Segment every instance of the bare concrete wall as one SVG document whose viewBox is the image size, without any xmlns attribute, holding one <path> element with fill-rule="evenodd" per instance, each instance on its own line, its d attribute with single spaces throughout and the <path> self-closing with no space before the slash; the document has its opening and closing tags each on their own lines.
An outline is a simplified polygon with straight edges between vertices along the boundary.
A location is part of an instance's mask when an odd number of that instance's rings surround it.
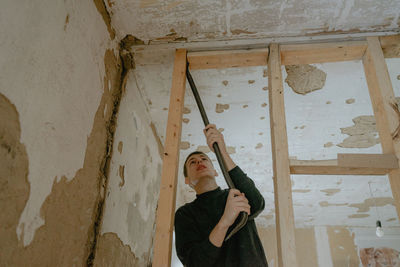
<svg viewBox="0 0 400 267">
<path fill-rule="evenodd" d="M 136 85 L 134 69 L 128 73 L 127 81 L 118 116 L 118 126 L 115 133 L 110 170 L 110 176 L 108 184 L 102 226 L 96 255 L 95 266 L 106 266 L 113 261 L 113 266 L 121 265 L 140 266 L 147 266 L 151 264 L 155 217 L 161 172 L 161 162 L 159 142 L 154 127 L 139 90 Z"/>
<path fill-rule="evenodd" d="M 4 1 L 0 10 L 0 127 L 0 190 L 1 194 L 0 205 L 4 215 L 0 217 L 0 266 L 85 266 L 93 246 L 97 216 L 102 198 L 101 192 L 110 156 L 107 152 L 114 127 L 112 120 L 121 92 L 121 66 L 117 48 L 110 27 L 105 20 L 98 3 L 88 0 L 84 1 L 64 0 L 52 1 Z"/>
</svg>

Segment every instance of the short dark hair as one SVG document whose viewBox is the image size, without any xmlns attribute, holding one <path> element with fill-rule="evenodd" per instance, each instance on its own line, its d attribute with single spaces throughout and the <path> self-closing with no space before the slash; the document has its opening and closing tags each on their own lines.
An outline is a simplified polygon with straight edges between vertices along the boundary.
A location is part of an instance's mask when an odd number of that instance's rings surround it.
<svg viewBox="0 0 400 267">
<path fill-rule="evenodd" d="M 187 177 L 187 171 L 186 164 L 189 158 L 193 155 L 195 155 L 200 154 L 206 156 L 209 160 L 209 157 L 203 152 L 199 151 L 195 151 L 191 153 L 186 157 L 183 168 L 183 170 L 184 177 Z"/>
</svg>

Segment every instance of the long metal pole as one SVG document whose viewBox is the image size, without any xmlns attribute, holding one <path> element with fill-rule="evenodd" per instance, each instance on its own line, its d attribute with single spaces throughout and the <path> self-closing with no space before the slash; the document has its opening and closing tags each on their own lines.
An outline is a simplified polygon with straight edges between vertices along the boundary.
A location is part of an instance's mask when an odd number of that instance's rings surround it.
<svg viewBox="0 0 400 267">
<path fill-rule="evenodd" d="M 199 94 L 197 88 L 191 75 L 189 69 L 189 63 L 187 63 L 186 73 L 187 79 L 189 83 L 195 99 L 198 107 L 205 126 L 209 125 L 209 121 L 207 116 Z M 234 189 L 236 188 L 227 170 L 225 162 L 223 158 L 219 147 L 216 142 L 212 145 L 222 172 L 224 177 L 227 184 L 230 189 Z M 247 223 L 248 215 L 246 212 L 241 212 L 225 239 L 225 241 L 227 240 L 234 234 L 238 231 Z"/>
</svg>

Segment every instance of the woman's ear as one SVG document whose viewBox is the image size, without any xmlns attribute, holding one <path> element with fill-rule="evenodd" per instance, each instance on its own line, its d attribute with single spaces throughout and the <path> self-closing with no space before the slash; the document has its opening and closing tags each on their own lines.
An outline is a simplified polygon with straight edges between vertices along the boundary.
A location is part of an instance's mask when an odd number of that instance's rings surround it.
<svg viewBox="0 0 400 267">
<path fill-rule="evenodd" d="M 185 177 L 185 184 L 189 184 L 189 178 L 187 177 Z"/>
</svg>

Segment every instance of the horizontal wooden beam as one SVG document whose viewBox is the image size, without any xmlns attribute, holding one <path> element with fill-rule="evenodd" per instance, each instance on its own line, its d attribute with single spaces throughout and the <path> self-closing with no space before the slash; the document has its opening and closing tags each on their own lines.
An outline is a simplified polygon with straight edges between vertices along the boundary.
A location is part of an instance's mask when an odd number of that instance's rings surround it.
<svg viewBox="0 0 400 267">
<path fill-rule="evenodd" d="M 344 41 L 342 42 L 329 42 L 319 43 L 297 44 L 291 44 L 281 45 L 281 59 L 282 65 L 290 65 L 320 63 L 357 60 L 362 58 L 366 50 L 367 45 L 367 41 Z M 237 50 L 212 51 L 192 52 L 188 52 L 188 61 L 192 70 L 203 69 L 214 69 L 238 67 L 261 66 L 267 65 L 268 57 L 268 47 L 261 49 Z M 379 37 L 385 58 L 400 57 L 400 35 L 393 35 L 391 36 L 383 36 Z"/>
<path fill-rule="evenodd" d="M 289 65 L 306 64 L 319 63 L 343 61 L 347 61 L 361 59 L 364 54 L 368 44 L 364 41 L 346 41 L 348 42 L 317 43 L 305 44 L 281 45 L 281 57 L 282 65 Z"/>
<path fill-rule="evenodd" d="M 357 166 L 340 166 L 337 159 L 327 160 L 300 160 L 290 159 L 290 170 L 291 174 L 297 174 L 320 175 L 385 175 L 394 169 L 390 168 L 363 167 Z"/>
<path fill-rule="evenodd" d="M 238 67 L 261 66 L 266 66 L 268 61 L 268 47 L 263 49 L 241 50 L 212 51 L 198 52 L 192 52 L 188 53 L 187 57 L 189 64 L 189 68 L 193 70 L 202 69 L 212 69 L 229 68 Z"/>
<path fill-rule="evenodd" d="M 400 35 L 394 35 L 390 36 L 382 36 L 379 38 L 383 53 L 385 58 L 399 58 L 400 56 Z"/>
<path fill-rule="evenodd" d="M 399 164 L 398 160 L 396 156 L 392 154 L 342 154 L 338 153 L 338 165 L 342 167 L 351 167 L 370 168 L 391 169 L 395 169 L 399 168 Z"/>
</svg>

